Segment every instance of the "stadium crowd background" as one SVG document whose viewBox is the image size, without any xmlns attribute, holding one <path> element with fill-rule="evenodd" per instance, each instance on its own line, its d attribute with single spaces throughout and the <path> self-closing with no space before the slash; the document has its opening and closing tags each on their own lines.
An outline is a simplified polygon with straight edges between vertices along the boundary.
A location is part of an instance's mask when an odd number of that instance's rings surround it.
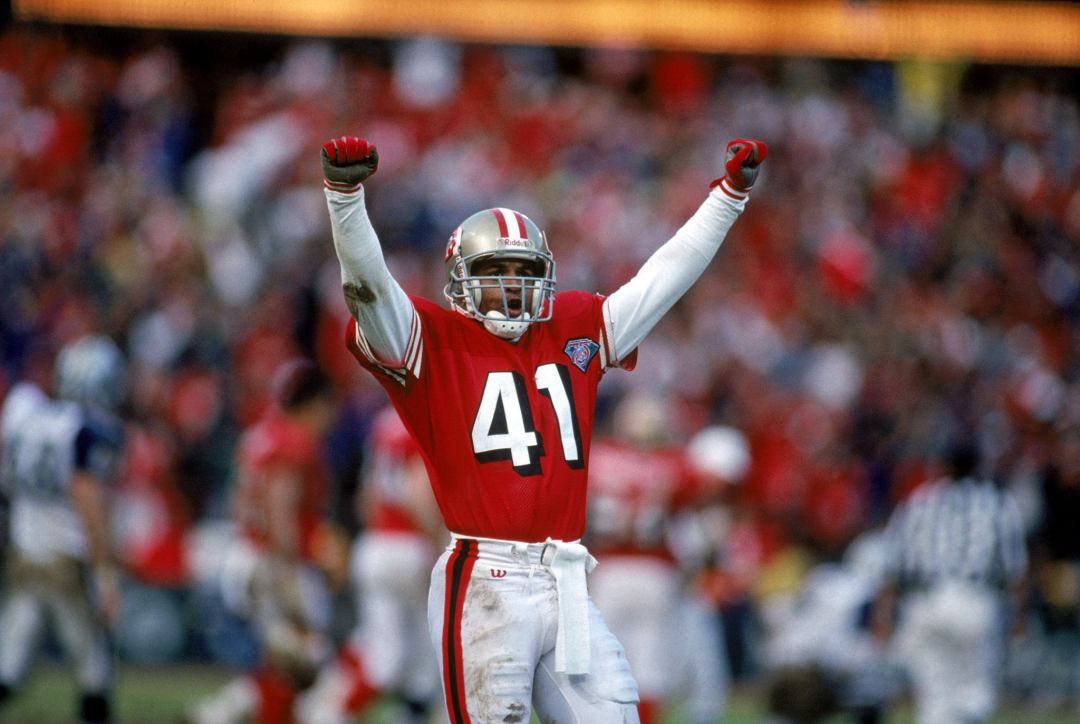
<svg viewBox="0 0 1080 724">
<path fill-rule="evenodd" d="M 750 437 L 752 462 L 722 554 L 730 579 L 716 591 L 721 604 L 747 612 L 770 593 L 792 587 L 812 558 L 837 555 L 857 533 L 883 522 L 898 499 L 940 471 L 937 460 L 958 437 L 975 437 L 996 478 L 1018 495 L 1034 545 L 1034 599 L 1046 625 L 1076 629 L 1080 591 L 1038 585 L 1041 573 L 1080 563 L 1080 81 L 1077 71 L 718 57 L 671 53 L 452 45 L 432 40 L 318 43 L 186 34 L 157 36 L 15 28 L 0 37 L 0 395 L 20 376 L 47 384 L 56 349 L 88 330 L 112 334 L 129 354 L 133 435 L 117 502 L 117 526 L 133 597 L 182 610 L 189 628 L 169 645 L 152 613 L 128 632 L 125 655 L 139 659 L 242 659 L 242 640 L 210 631 L 215 616 L 192 612 L 192 586 L 216 521 L 227 515 L 234 442 L 270 403 L 272 373 L 286 358 L 309 353 L 333 376 L 344 405 L 330 446 L 338 485 L 333 510 L 343 528 L 355 531 L 352 502 L 367 424 L 386 398 L 343 348 L 344 309 L 315 150 L 327 137 L 355 132 L 379 145 L 381 170 L 368 186 L 368 205 L 395 274 L 408 291 L 441 299 L 445 238 L 471 212 L 494 205 L 518 208 L 547 230 L 561 287 L 612 292 L 694 211 L 720 168 L 724 141 L 740 135 L 764 139 L 772 149 L 762 184 L 708 272 L 643 345 L 638 372 L 606 378 L 597 419 L 604 425 L 619 398 L 636 387 L 665 393 L 682 439 L 711 422 L 736 426 Z M 736 674 L 753 675 L 752 635 L 751 645 Z M 732 616 L 750 630 L 753 615 Z"/>
</svg>

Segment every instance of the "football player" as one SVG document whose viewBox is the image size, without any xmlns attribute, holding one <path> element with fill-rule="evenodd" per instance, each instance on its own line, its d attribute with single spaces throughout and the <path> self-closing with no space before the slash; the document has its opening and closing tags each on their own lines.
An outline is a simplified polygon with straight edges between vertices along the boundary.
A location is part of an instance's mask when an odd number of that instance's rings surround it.
<svg viewBox="0 0 1080 724">
<path fill-rule="evenodd" d="M 692 475 L 682 450 L 670 443 L 671 416 L 665 399 L 633 394 L 621 401 L 615 412 L 615 438 L 597 440 L 591 448 L 586 536 L 591 551 L 602 564 L 590 578 L 590 595 L 624 648 L 639 688 L 639 716 L 642 724 L 657 724 L 663 705 L 676 688 L 681 650 L 672 644 L 678 637 L 683 590 L 679 568 L 668 544 L 668 523 L 674 513 L 695 501 L 699 494 L 696 477 Z"/>
<path fill-rule="evenodd" d="M 422 722 L 439 689 L 438 666 L 427 635 L 426 608 L 430 572 L 447 537 L 432 495 L 421 452 L 393 408 L 388 407 L 377 413 L 371 430 L 361 493 L 358 497 L 358 514 L 365 531 L 356 539 L 351 556 L 351 573 L 358 604 L 357 627 L 334 661 L 321 670 L 316 684 L 300 698 L 297 720 L 302 724 L 343 724 L 356 718 L 382 693 L 398 695 L 407 707 L 406 720 Z"/>
<path fill-rule="evenodd" d="M 79 719 L 86 724 L 110 722 L 109 692 L 114 678 L 109 631 L 118 614 L 120 600 L 119 571 L 111 545 L 108 494 L 122 449 L 123 425 L 115 413 L 123 400 L 125 384 L 125 362 L 114 341 L 104 336 L 90 334 L 63 347 L 54 366 L 55 399 L 31 382 L 20 382 L 9 391 L 0 414 L 0 431 L 2 488 L 10 500 L 11 543 L 8 555 L 5 595 L 0 613 L 0 704 L 10 696 L 23 679 L 47 620 L 53 621 L 59 640 L 74 667 L 80 699 Z"/>
<path fill-rule="evenodd" d="M 277 405 L 243 434 L 238 448 L 234 514 L 240 534 L 227 554 L 224 597 L 232 610 L 250 620 L 263 652 L 258 668 L 198 705 L 188 716 L 196 724 L 229 724 L 251 720 L 256 724 L 283 724 L 290 722 L 298 693 L 312 684 L 318 669 L 330 651 L 325 634 L 330 618 L 329 592 L 319 565 L 319 551 L 330 491 L 330 475 L 323 461 L 322 438 L 337 417 L 330 382 L 311 361 L 288 361 L 276 375 Z"/>
<path fill-rule="evenodd" d="M 870 611 L 883 581 L 888 553 L 885 537 L 880 531 L 868 531 L 857 538 L 848 548 L 842 561 L 818 564 L 810 571 L 793 600 L 769 607 L 763 619 L 763 660 L 768 678 L 767 688 L 771 711 L 792 721 L 811 720 L 815 709 L 822 719 L 832 713 L 847 712 L 860 724 L 878 724 L 884 720 L 887 705 L 894 695 L 898 684 L 888 663 L 885 647 L 870 630 Z"/>
<path fill-rule="evenodd" d="M 736 140 L 727 147 L 726 172 L 689 222 L 648 260 L 635 278 L 608 297 L 575 291 L 555 293 L 555 267 L 546 238 L 530 219 L 510 209 L 493 208 L 469 216 L 451 235 L 445 251 L 447 309 L 420 297 L 409 297 L 389 273 L 365 208 L 362 182 L 378 169 L 378 152 L 361 138 L 343 137 L 324 144 L 321 154 L 329 210 L 346 300 L 352 315 L 345 339 L 358 362 L 377 377 L 423 453 L 433 492 L 453 541 L 434 567 L 429 595 L 429 628 L 439 659 L 450 722 L 527 722 L 531 705 L 545 722 L 637 722 L 637 687 L 622 649 L 587 596 L 586 575 L 596 562 L 579 542 L 585 526 L 587 468 L 597 387 L 607 369 L 634 367 L 636 348 L 648 332 L 702 273 L 742 209 L 768 150 L 760 141 Z"/>
</svg>

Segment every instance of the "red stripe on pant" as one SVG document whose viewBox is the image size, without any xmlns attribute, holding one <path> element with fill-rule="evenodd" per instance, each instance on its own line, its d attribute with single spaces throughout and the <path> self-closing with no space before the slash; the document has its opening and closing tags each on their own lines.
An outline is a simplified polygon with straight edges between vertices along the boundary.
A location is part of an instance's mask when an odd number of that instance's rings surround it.
<svg viewBox="0 0 1080 724">
<path fill-rule="evenodd" d="M 471 724 L 466 705 L 466 694 L 464 685 L 463 660 L 461 641 L 461 622 L 464 602 L 469 580 L 476 560 L 478 541 L 459 538 L 446 564 L 447 575 L 444 608 L 442 653 L 444 690 L 450 724 Z"/>
</svg>

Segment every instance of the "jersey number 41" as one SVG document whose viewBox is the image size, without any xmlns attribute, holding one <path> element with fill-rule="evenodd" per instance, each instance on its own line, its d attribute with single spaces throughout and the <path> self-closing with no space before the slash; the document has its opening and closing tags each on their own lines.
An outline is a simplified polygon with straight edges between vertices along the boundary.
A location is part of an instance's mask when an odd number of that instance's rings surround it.
<svg viewBox="0 0 1080 724">
<path fill-rule="evenodd" d="M 510 460 L 515 471 L 523 477 L 541 474 L 540 458 L 545 454 L 542 437 L 536 430 L 530 405 L 525 380 L 519 372 L 505 371 L 488 374 L 471 432 L 474 455 L 482 463 Z M 539 366 L 535 371 L 534 380 L 538 391 L 549 399 L 558 422 L 563 458 L 570 469 L 584 468 L 583 450 L 579 424 L 573 400 L 573 391 L 569 370 L 564 364 L 550 363 Z"/>
</svg>

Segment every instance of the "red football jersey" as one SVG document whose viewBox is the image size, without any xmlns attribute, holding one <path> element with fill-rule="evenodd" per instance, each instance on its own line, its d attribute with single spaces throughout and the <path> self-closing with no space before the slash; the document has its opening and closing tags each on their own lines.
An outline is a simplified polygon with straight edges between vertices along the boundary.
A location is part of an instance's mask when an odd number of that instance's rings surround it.
<svg viewBox="0 0 1080 724">
<path fill-rule="evenodd" d="M 533 324 L 517 342 L 497 338 L 475 320 L 421 298 L 412 298 L 416 313 L 404 367 L 394 370 L 376 363 L 355 320 L 350 320 L 346 343 L 360 362 L 377 375 L 410 432 L 421 447 L 437 503 L 448 530 L 462 535 L 533 542 L 580 539 L 585 528 L 587 470 L 597 388 L 606 364 L 616 364 L 605 327 L 602 296 L 572 291 L 556 295 L 551 320 Z M 621 365 L 632 369 L 633 353 Z"/>
<path fill-rule="evenodd" d="M 696 477 L 691 473 L 682 450 L 675 448 L 644 450 L 625 443 L 606 440 L 597 442 L 592 452 L 589 496 L 589 526 L 588 545 L 595 555 L 648 555 L 671 559 L 666 537 L 666 523 L 674 512 L 692 503 L 699 493 Z"/>
<path fill-rule="evenodd" d="M 368 507 L 368 529 L 373 530 L 421 532 L 422 528 L 414 516 L 405 487 L 407 483 L 405 476 L 413 474 L 411 469 L 414 464 L 425 466 L 421 450 L 402 422 L 395 409 L 388 407 L 379 412 L 376 416 L 370 433 L 365 495 L 365 503 Z"/>
<path fill-rule="evenodd" d="M 243 531 L 252 540 L 260 544 L 266 544 L 270 524 L 267 506 L 267 487 L 279 471 L 299 480 L 302 487 L 296 522 L 299 538 L 301 555 L 311 558 L 319 526 L 324 517 L 330 491 L 330 476 L 323 460 L 320 441 L 307 430 L 279 413 L 270 413 L 267 417 L 247 430 L 242 436 L 238 450 L 239 475 L 236 496 L 236 512 Z"/>
</svg>

